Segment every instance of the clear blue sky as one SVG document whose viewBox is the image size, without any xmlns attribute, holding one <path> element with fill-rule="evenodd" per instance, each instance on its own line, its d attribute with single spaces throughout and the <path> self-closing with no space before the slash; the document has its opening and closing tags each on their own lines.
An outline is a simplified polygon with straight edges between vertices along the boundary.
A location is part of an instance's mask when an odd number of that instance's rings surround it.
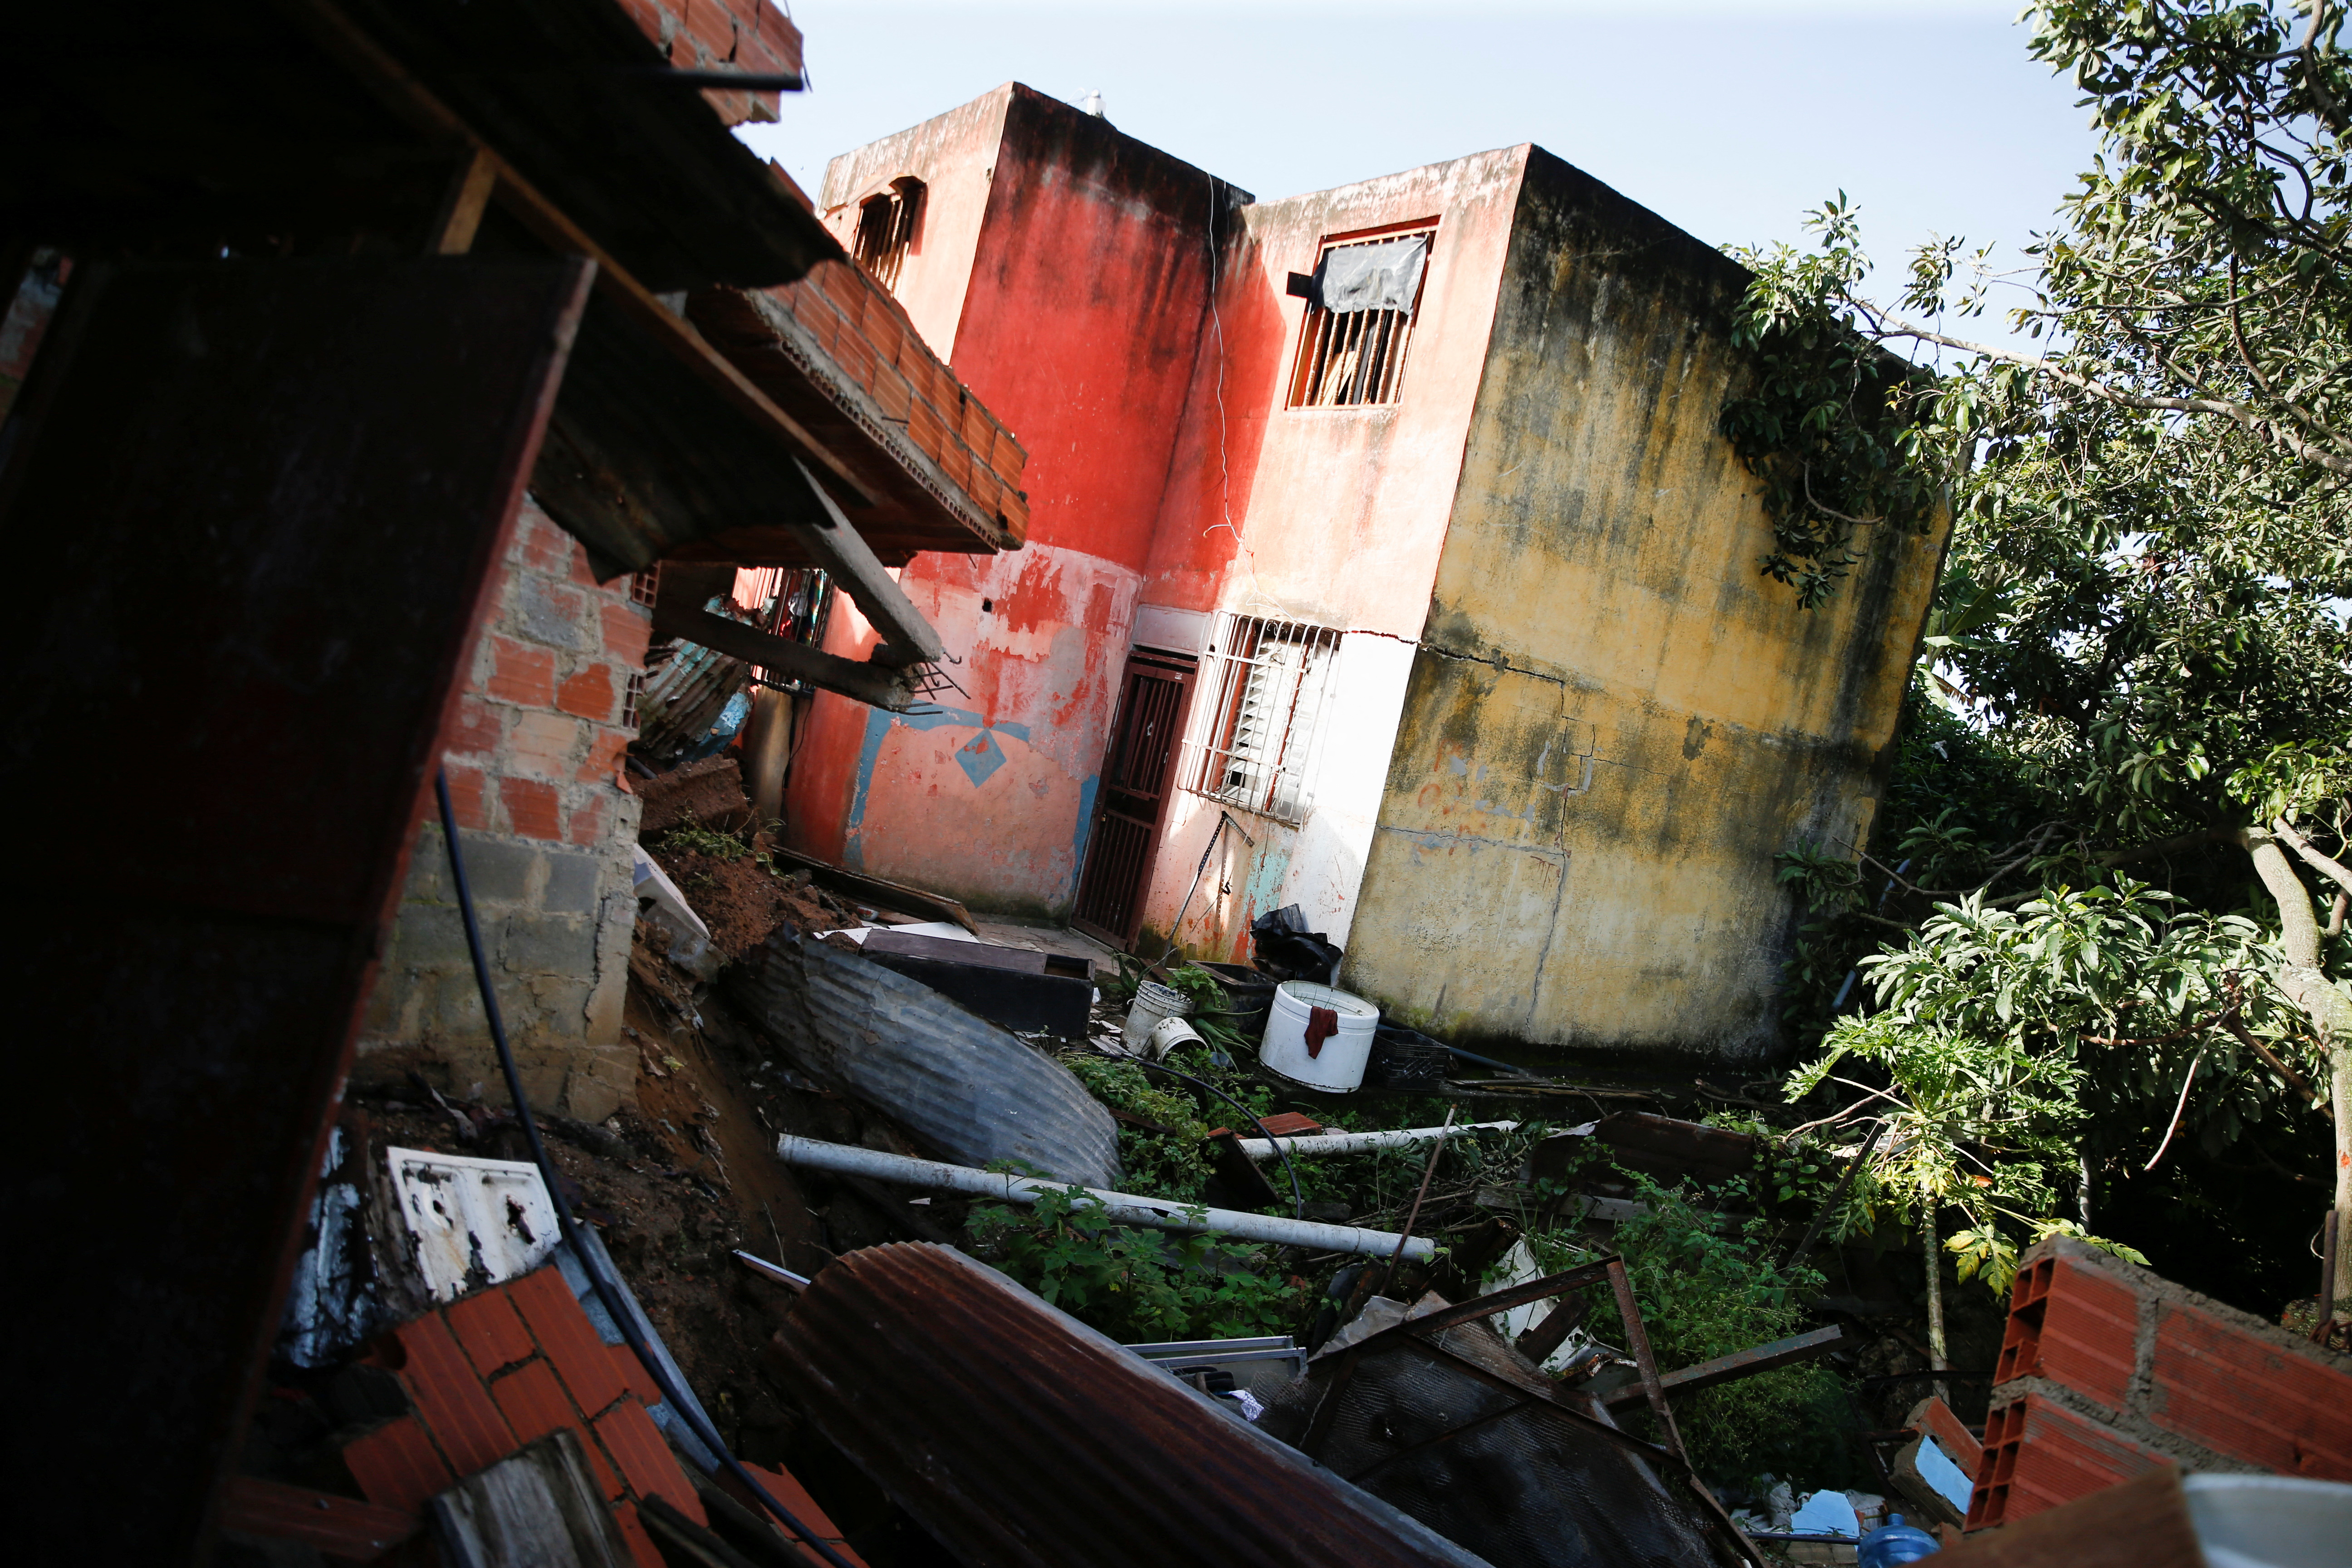
<svg viewBox="0 0 2352 1568">
<path fill-rule="evenodd" d="M 746 129 L 745 138 L 814 193 L 829 156 L 927 119 L 1013 79 L 1073 102 L 1099 89 L 1118 126 L 1266 198 L 1300 193 L 1531 140 L 1705 239 L 1718 245 L 1800 238 L 1800 214 L 1842 187 L 1864 207 L 1870 252 L 1885 265 L 1932 233 L 2019 245 L 2048 218 L 2095 145 L 2072 87 L 2028 58 L 2015 0 L 1520 0 L 1516 4 L 1320 0 L 1003 3 L 1000 0 L 794 0 L 814 89 L 784 98 L 781 123 Z"/>
</svg>

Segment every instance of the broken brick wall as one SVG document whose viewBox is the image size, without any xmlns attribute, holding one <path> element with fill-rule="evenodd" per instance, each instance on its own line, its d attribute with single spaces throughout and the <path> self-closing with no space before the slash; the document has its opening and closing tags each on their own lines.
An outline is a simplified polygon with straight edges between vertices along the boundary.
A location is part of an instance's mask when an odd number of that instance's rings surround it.
<svg viewBox="0 0 2352 1568">
<path fill-rule="evenodd" d="M 617 782 L 635 719 L 625 712 L 630 678 L 643 669 L 650 612 L 632 601 L 626 577 L 600 587 L 590 574 L 583 548 L 527 499 L 445 743 L 444 756 L 469 879 L 506 1027 L 534 1105 L 599 1121 L 633 1096 L 636 1058 L 620 1038 L 627 961 L 636 911 L 631 868 L 640 803 Z M 470 961 L 441 832 L 428 801 L 394 936 L 362 1026 L 354 1080 L 390 1081 L 415 1068 L 438 1085 L 472 1096 L 478 1083 L 496 1095 L 499 1072 Z"/>
<path fill-rule="evenodd" d="M 732 68 L 752 75 L 800 74 L 803 58 L 802 35 L 793 21 L 770 0 L 623 0 L 624 7 L 646 35 L 661 47 L 674 68 L 709 71 Z M 778 120 L 781 94 L 772 90 L 761 92 L 708 91 L 706 99 L 727 124 Z"/>
</svg>

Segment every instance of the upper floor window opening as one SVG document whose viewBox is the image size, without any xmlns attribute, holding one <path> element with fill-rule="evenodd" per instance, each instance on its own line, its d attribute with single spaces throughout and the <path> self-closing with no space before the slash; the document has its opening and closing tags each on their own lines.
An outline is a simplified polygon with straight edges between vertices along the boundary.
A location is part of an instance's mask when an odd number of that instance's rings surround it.
<svg viewBox="0 0 2352 1568">
<path fill-rule="evenodd" d="M 851 247 L 856 260 L 886 289 L 893 289 L 919 224 L 926 188 L 922 181 L 908 176 L 894 180 L 888 188 L 862 201 Z"/>
<path fill-rule="evenodd" d="M 1314 274 L 1291 276 L 1291 291 L 1308 300 L 1287 401 L 1290 407 L 1330 407 L 1392 404 L 1399 400 L 1408 349 L 1414 327 L 1433 229 L 1325 244 Z"/>
</svg>

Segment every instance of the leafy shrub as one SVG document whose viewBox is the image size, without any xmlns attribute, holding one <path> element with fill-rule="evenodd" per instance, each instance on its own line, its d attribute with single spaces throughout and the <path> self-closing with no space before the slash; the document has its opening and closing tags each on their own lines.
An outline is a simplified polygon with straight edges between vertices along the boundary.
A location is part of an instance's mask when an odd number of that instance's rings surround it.
<svg viewBox="0 0 2352 1568">
<path fill-rule="evenodd" d="M 1698 1195 L 1682 1184 L 1668 1188 L 1637 1175 L 1636 1184 L 1650 1213 L 1620 1225 L 1616 1234 L 1656 1362 L 1663 1371 L 1689 1366 L 1801 1331 L 1823 1278 L 1802 1263 L 1779 1264 L 1770 1223 L 1760 1216 L 1741 1220 L 1699 1205 Z M 1748 1479 L 1768 1470 L 1807 1477 L 1821 1484 L 1841 1483 L 1853 1463 L 1845 1436 L 1851 1424 L 1841 1384 L 1826 1368 L 1811 1363 L 1751 1376 L 1675 1400 L 1675 1420 L 1696 1466 L 1710 1477 Z M 1595 1332 L 1610 1340 L 1617 1313 L 1605 1289 L 1592 1295 Z M 1748 1197 L 1744 1182 L 1720 1190 L 1725 1198 Z"/>
<path fill-rule="evenodd" d="M 1116 1226 L 1099 1203 L 1076 1189 L 1045 1193 L 1033 1208 L 979 1204 L 970 1211 L 969 1223 L 982 1258 L 1063 1310 L 1121 1342 L 1267 1334 L 1293 1331 L 1303 1315 L 1309 1296 L 1304 1281 L 1278 1275 L 1267 1249 L 1230 1244 L 1216 1233 L 1182 1236 Z"/>
</svg>

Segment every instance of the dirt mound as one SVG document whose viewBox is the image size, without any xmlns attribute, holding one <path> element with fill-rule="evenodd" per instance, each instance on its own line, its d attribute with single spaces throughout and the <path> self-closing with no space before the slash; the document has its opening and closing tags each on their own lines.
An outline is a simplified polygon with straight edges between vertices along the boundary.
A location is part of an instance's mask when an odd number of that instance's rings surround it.
<svg viewBox="0 0 2352 1568">
<path fill-rule="evenodd" d="M 820 931 L 858 924 L 857 917 L 845 904 L 794 878 L 776 876 L 749 856 L 726 860 L 701 851 L 655 846 L 649 851 L 709 928 L 714 943 L 729 961 L 737 961 L 763 943 L 780 923 L 788 921 L 802 931 Z"/>
</svg>

